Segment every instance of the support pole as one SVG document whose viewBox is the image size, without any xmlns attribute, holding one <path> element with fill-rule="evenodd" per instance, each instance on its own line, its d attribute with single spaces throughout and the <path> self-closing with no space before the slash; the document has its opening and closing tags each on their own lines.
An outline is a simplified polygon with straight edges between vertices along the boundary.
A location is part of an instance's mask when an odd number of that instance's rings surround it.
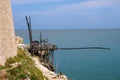
<svg viewBox="0 0 120 80">
<path fill-rule="evenodd" d="M 54 51 L 51 51 L 52 55 L 52 65 L 54 65 Z"/>
<path fill-rule="evenodd" d="M 26 15 L 26 20 L 28 28 L 29 36 L 30 44 L 32 44 L 32 37 L 31 24 L 31 19 L 29 15 L 29 20 L 27 16 Z"/>
</svg>

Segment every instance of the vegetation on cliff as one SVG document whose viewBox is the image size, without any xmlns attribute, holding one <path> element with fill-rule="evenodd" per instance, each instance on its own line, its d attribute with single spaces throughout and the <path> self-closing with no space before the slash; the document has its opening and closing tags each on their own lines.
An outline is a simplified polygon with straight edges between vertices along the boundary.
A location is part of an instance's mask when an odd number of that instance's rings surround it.
<svg viewBox="0 0 120 80">
<path fill-rule="evenodd" d="M 37 68 L 35 66 L 34 61 L 25 53 L 26 52 L 20 49 L 18 49 L 18 51 L 17 56 L 16 56 L 12 58 L 10 56 L 9 60 L 8 58 L 5 64 L 5 66 L 0 66 L 0 80 L 6 80 L 4 79 L 9 80 L 22 80 L 26 79 L 35 80 L 49 80 L 44 76 L 43 76 L 42 72 Z"/>
</svg>

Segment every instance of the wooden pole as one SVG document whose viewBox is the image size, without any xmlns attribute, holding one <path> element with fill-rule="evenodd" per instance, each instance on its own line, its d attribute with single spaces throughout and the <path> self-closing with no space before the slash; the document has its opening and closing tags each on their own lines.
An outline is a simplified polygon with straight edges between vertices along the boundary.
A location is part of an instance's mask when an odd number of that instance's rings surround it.
<svg viewBox="0 0 120 80">
<path fill-rule="evenodd" d="M 32 37 L 31 24 L 31 20 L 29 15 L 29 21 L 27 16 L 26 15 L 26 20 L 28 28 L 29 35 L 30 43 L 31 45 L 32 43 Z"/>
<path fill-rule="evenodd" d="M 52 55 L 52 65 L 54 65 L 54 51 L 51 51 Z"/>
</svg>

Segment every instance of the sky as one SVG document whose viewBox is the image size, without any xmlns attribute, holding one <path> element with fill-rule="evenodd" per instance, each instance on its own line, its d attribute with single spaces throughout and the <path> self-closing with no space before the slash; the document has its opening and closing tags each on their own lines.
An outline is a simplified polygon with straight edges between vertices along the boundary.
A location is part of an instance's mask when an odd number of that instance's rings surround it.
<svg viewBox="0 0 120 80">
<path fill-rule="evenodd" d="M 25 20 L 25 16 L 31 16 L 32 22 L 32 28 L 35 29 L 107 29 L 105 28 L 111 29 L 116 28 L 120 28 L 120 4 L 119 6 L 120 0 L 11 0 L 13 16 L 14 24 L 15 25 L 15 29 L 27 29 L 27 25 Z"/>
</svg>

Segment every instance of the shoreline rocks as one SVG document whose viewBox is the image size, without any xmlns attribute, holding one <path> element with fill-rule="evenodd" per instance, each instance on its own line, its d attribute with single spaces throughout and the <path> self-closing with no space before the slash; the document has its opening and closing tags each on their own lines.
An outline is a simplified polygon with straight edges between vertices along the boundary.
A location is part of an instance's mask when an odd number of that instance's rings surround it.
<svg viewBox="0 0 120 80">
<path fill-rule="evenodd" d="M 48 79 L 49 80 L 68 80 L 66 76 L 62 74 L 58 74 L 49 70 L 44 66 L 42 64 L 40 61 L 39 57 L 31 56 L 30 55 L 30 53 L 26 51 L 28 47 L 28 45 L 26 44 L 19 44 L 17 45 L 19 49 L 20 48 L 23 50 L 25 50 L 32 60 L 35 62 L 35 66 L 42 71 L 43 75 L 47 77 Z"/>
</svg>

